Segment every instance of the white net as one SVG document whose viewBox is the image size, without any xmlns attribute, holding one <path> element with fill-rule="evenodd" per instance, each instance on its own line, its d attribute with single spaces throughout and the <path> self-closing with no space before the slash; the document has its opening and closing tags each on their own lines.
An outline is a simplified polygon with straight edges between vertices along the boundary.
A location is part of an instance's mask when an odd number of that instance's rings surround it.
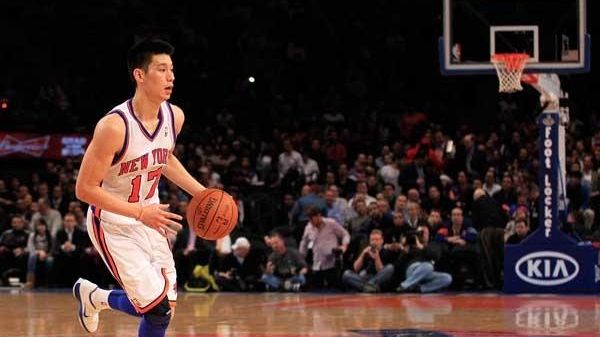
<svg viewBox="0 0 600 337">
<path fill-rule="evenodd" d="M 491 60 L 497 70 L 497 74 L 499 81 L 499 92 L 512 93 L 522 90 L 521 82 L 521 78 L 525 63 L 529 56 L 526 54 L 493 54 Z"/>
</svg>

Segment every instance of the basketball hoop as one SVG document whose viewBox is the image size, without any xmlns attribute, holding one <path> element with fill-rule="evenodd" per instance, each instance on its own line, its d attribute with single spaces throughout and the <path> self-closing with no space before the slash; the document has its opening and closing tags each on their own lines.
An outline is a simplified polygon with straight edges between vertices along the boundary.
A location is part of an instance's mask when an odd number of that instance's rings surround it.
<svg viewBox="0 0 600 337">
<path fill-rule="evenodd" d="M 509 93 L 513 93 L 517 91 L 521 91 L 523 89 L 521 85 L 521 78 L 526 61 L 529 57 L 529 54 L 519 53 L 509 53 L 505 54 L 493 54 L 491 57 L 491 61 L 496 68 L 499 81 L 499 92 Z"/>
</svg>

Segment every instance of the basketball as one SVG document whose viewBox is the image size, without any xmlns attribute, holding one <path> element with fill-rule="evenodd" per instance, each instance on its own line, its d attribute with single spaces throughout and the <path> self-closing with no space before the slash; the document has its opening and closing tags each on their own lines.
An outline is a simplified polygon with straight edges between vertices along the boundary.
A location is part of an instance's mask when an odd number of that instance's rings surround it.
<svg viewBox="0 0 600 337">
<path fill-rule="evenodd" d="M 186 215 L 189 226 L 193 229 L 197 236 L 207 240 L 216 240 L 224 237 L 230 233 L 236 226 L 238 219 L 238 211 L 237 206 L 232 196 L 222 190 L 210 188 L 203 191 L 193 197 L 188 206 Z"/>
</svg>

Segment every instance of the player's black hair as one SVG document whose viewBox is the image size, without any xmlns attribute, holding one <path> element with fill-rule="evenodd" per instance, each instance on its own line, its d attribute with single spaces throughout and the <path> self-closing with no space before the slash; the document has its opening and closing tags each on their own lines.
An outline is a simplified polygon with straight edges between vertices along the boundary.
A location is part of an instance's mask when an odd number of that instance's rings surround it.
<svg viewBox="0 0 600 337">
<path fill-rule="evenodd" d="M 135 83 L 135 79 L 133 77 L 133 70 L 137 68 L 147 71 L 153 55 L 166 54 L 172 56 L 174 52 L 174 47 L 166 41 L 155 38 L 148 38 L 136 42 L 130 49 L 127 56 L 127 63 L 130 77 Z"/>
</svg>

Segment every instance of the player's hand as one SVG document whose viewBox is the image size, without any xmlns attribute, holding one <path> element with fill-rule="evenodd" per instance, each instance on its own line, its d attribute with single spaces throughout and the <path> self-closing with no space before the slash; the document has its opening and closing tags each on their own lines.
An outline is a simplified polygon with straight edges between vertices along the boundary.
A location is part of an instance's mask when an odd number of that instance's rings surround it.
<svg viewBox="0 0 600 337">
<path fill-rule="evenodd" d="M 169 205 L 165 204 L 151 204 L 143 207 L 139 219 L 143 224 L 156 230 L 164 236 L 167 237 L 167 233 L 171 233 L 175 235 L 182 229 L 182 225 L 173 220 L 181 221 L 183 218 L 179 215 L 174 213 L 168 212 Z"/>
</svg>

